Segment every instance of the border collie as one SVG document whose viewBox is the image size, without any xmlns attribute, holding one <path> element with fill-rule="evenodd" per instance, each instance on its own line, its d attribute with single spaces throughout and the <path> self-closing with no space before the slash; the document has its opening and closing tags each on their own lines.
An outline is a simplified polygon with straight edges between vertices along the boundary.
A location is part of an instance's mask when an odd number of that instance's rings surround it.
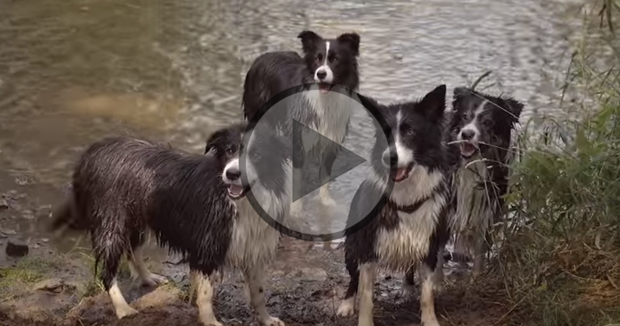
<svg viewBox="0 0 620 326">
<path fill-rule="evenodd" d="M 240 268 L 244 273 L 250 304 L 256 312 L 261 323 L 268 326 L 280 326 L 284 323 L 266 312 L 263 279 L 264 267 L 274 258 L 280 233 L 267 224 L 254 210 L 245 196 L 247 188 L 239 187 L 237 181 L 241 176 L 241 172 L 232 168 L 239 160 L 246 123 L 238 123 L 219 130 L 210 137 L 206 149 L 207 155 L 189 154 L 147 141 L 121 137 L 107 138 L 91 145 L 81 157 L 73 175 L 73 192 L 70 200 L 61 207 L 52 223 L 52 230 L 65 225 L 90 231 L 96 263 L 103 262 L 101 278 L 119 319 L 137 313 L 125 300 L 116 281 L 117 272 L 121 258 L 126 254 L 131 267 L 144 284 L 155 285 L 165 281 L 164 277 L 151 273 L 144 264 L 141 252 L 145 232 L 149 229 L 154 232 L 159 243 L 168 247 L 171 252 L 181 253 L 188 262 L 192 276 L 192 289 L 196 289 L 200 321 L 205 325 L 221 325 L 214 315 L 212 301 L 214 291 L 212 283 L 214 275 L 226 267 Z M 290 184 L 290 156 L 286 150 L 288 142 L 280 136 L 257 133 L 248 146 L 248 169 L 258 175 L 268 173 L 269 182 L 255 181 L 251 191 L 263 192 L 278 204 L 273 207 L 281 210 L 280 216 L 288 210 L 290 192 L 285 187 Z M 268 151 L 271 155 L 253 155 L 253 151 Z"/>
<path fill-rule="evenodd" d="M 393 145 L 387 148 L 376 142 L 371 155 L 374 177 L 364 181 L 354 197 L 349 215 L 349 221 L 365 218 L 358 212 L 372 212 L 363 223 L 368 223 L 357 230 L 349 231 L 345 240 L 345 263 L 351 279 L 344 299 L 336 313 L 340 316 L 351 316 L 354 312 L 355 295 L 359 292 L 359 314 L 358 325 L 363 326 L 373 325 L 373 289 L 377 267 L 399 272 L 405 272 L 416 267 L 421 280 L 421 319 L 424 326 L 439 326 L 434 309 L 434 273 L 438 265 L 438 253 L 448 240 L 447 217 L 450 206 L 449 175 L 447 156 L 447 147 L 443 141 L 443 118 L 446 100 L 446 86 L 442 84 L 424 96 L 422 100 L 388 106 L 375 104 L 386 118 L 387 127 L 393 138 Z M 389 181 L 389 177 L 394 183 L 391 193 L 383 193 L 379 205 L 373 208 L 365 207 L 367 194 L 375 194 Z"/>
<path fill-rule="evenodd" d="M 243 99 L 244 115 L 250 122 L 262 110 L 268 110 L 264 106 L 284 91 L 297 87 L 302 95 L 299 100 L 290 105 L 291 115 L 276 123 L 289 137 L 295 131 L 291 118 L 296 120 L 338 144 L 342 144 L 347 134 L 352 108 L 357 102 L 352 98 L 359 87 L 359 76 L 357 59 L 359 52 L 360 36 L 354 33 L 345 33 L 334 39 L 325 39 L 311 31 L 303 31 L 298 36 L 302 43 L 303 57 L 292 51 L 269 52 L 261 55 L 254 61 L 245 78 Z M 301 169 L 305 158 L 318 144 L 304 141 L 295 145 L 296 153 L 293 160 L 295 184 L 301 184 Z M 323 160 L 320 175 L 322 180 L 329 178 L 337 153 L 337 146 L 321 146 Z M 326 206 L 335 206 L 335 201 L 331 198 L 327 183 L 320 188 L 320 200 Z M 301 198 L 292 204 L 292 212 L 296 215 L 303 211 Z M 303 139 L 294 135 L 293 139 Z"/>
<path fill-rule="evenodd" d="M 509 172 L 508 166 L 512 158 L 512 138 L 515 125 L 518 121 L 524 105 L 511 98 L 496 97 L 481 93 L 465 87 L 454 88 L 452 117 L 448 125 L 448 132 L 451 145 L 451 152 L 455 154 L 453 182 L 452 190 L 455 198 L 454 216 L 451 220 L 450 229 L 454 236 L 455 250 L 454 258 L 461 257 L 469 258 L 472 253 L 474 261 L 472 275 L 478 277 L 484 266 L 484 257 L 491 243 L 490 228 L 501 219 L 504 212 L 504 196 L 507 192 Z"/>
</svg>

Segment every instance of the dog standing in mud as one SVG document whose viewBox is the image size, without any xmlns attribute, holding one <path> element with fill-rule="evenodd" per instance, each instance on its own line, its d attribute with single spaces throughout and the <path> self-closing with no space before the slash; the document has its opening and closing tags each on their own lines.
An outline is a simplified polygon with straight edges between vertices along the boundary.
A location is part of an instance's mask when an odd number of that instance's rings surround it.
<svg viewBox="0 0 620 326">
<path fill-rule="evenodd" d="M 266 311 L 263 279 L 265 266 L 274 258 L 279 239 L 279 232 L 267 224 L 254 210 L 245 196 L 250 187 L 255 197 L 270 201 L 272 210 L 268 212 L 271 216 L 281 216 L 287 212 L 290 201 L 291 167 L 289 144 L 282 137 L 264 132 L 254 132 L 246 148 L 249 185 L 242 184 L 239 160 L 246 123 L 240 123 L 218 130 L 209 139 L 205 155 L 192 155 L 164 146 L 141 140 L 119 137 L 105 139 L 90 146 L 81 157 L 73 174 L 73 189 L 70 200 L 53 216 L 52 228 L 57 229 L 64 225 L 90 232 L 97 263 L 103 262 L 101 278 L 113 304 L 116 315 L 120 318 L 138 313 L 125 300 L 118 286 L 116 278 L 121 258 L 126 255 L 132 268 L 144 284 L 155 285 L 165 281 L 164 277 L 151 273 L 144 264 L 140 248 L 143 244 L 145 232 L 152 231 L 161 245 L 165 245 L 173 252 L 181 253 L 188 262 L 192 276 L 192 288 L 196 288 L 200 321 L 205 325 L 221 325 L 214 315 L 212 301 L 214 290 L 212 284 L 214 274 L 227 266 L 243 270 L 251 304 L 261 323 L 267 326 L 284 326 L 283 322 Z"/>
<path fill-rule="evenodd" d="M 292 147 L 296 152 L 293 159 L 295 184 L 302 184 L 301 168 L 306 157 L 313 154 L 313 150 L 323 151 L 320 156 L 324 158 L 320 172 L 320 178 L 324 180 L 329 177 L 337 155 L 337 147 L 310 141 L 303 135 L 292 135 L 300 131 L 293 127 L 293 119 L 321 134 L 337 144 L 342 144 L 348 132 L 350 117 L 353 111 L 352 106 L 359 103 L 352 98 L 359 87 L 359 76 L 357 59 L 359 52 L 360 36 L 354 33 L 345 33 L 334 39 L 325 39 L 311 31 L 303 31 L 298 36 L 302 43 L 303 57 L 292 51 L 271 52 L 263 54 L 256 59 L 246 75 L 244 86 L 243 103 L 244 116 L 250 121 L 262 110 L 267 110 L 263 107 L 281 93 L 294 87 L 298 87 L 299 93 L 293 103 L 289 104 L 290 115 L 274 122 L 274 126 L 293 138 L 303 140 Z M 320 200 L 326 206 L 335 206 L 335 201 L 331 198 L 327 183 L 320 188 Z M 292 203 L 292 215 L 299 215 L 303 209 L 302 198 Z"/>
<path fill-rule="evenodd" d="M 340 317 L 354 315 L 355 297 L 359 292 L 359 326 L 373 326 L 373 289 L 377 268 L 404 272 L 416 267 L 422 281 L 420 302 L 422 324 L 426 326 L 438 326 L 434 305 L 434 273 L 438 267 L 439 251 L 448 240 L 447 217 L 450 206 L 449 175 L 447 147 L 443 141 L 443 117 L 445 109 L 446 86 L 442 85 L 425 95 L 422 100 L 399 104 L 387 105 L 374 104 L 385 118 L 388 130 L 376 130 L 393 134 L 393 143 L 388 148 L 376 142 L 371 155 L 374 175 L 360 185 L 354 197 L 349 215 L 349 222 L 362 220 L 361 212 L 371 212 L 364 225 L 359 230 L 347 232 L 345 243 L 345 263 L 351 279 L 344 299 L 337 312 Z M 383 190 L 390 177 L 394 183 L 391 193 L 377 193 Z M 367 197 L 382 198 L 375 207 L 368 207 Z"/>
<path fill-rule="evenodd" d="M 453 190 L 455 198 L 454 216 L 450 220 L 450 228 L 454 235 L 455 249 L 455 256 L 470 257 L 473 253 L 473 277 L 479 276 L 484 266 L 484 258 L 491 244 L 490 228 L 501 219 L 504 213 L 504 197 L 508 190 L 509 165 L 512 157 L 512 138 L 515 125 L 518 121 L 524 105 L 511 98 L 495 97 L 462 87 L 454 88 L 452 116 L 448 125 L 448 133 L 454 160 Z"/>
</svg>

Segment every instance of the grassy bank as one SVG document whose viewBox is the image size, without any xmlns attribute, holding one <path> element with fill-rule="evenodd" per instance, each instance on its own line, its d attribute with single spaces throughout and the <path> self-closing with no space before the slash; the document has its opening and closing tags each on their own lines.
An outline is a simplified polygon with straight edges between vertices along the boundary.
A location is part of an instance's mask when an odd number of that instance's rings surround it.
<svg viewBox="0 0 620 326">
<path fill-rule="evenodd" d="M 518 226 L 506 227 L 506 237 L 493 267 L 500 286 L 505 292 L 512 307 L 508 317 L 500 324 L 555 326 L 591 326 L 620 324 L 620 125 L 620 69 L 620 48 L 615 36 L 615 17 L 620 17 L 618 4 L 605 0 L 601 26 L 597 13 L 586 14 L 585 27 L 572 58 L 571 66 L 566 76 L 565 89 L 587 94 L 593 101 L 562 101 L 561 108 L 567 112 L 566 116 L 552 119 L 545 116 L 547 127 L 542 137 L 531 137 L 526 131 L 519 141 L 522 157 L 514 166 L 513 187 L 508 199 Z M 603 6 L 603 2 L 598 2 L 598 10 Z"/>
</svg>

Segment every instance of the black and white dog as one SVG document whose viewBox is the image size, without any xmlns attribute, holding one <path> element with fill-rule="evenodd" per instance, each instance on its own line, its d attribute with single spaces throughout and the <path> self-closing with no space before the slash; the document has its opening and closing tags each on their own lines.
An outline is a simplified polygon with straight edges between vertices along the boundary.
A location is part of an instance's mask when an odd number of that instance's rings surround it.
<svg viewBox="0 0 620 326">
<path fill-rule="evenodd" d="M 264 267 L 274 258 L 280 234 L 259 217 L 245 197 L 248 188 L 238 186 L 241 173 L 237 168 L 246 123 L 239 123 L 219 130 L 210 137 L 206 149 L 206 155 L 193 155 L 147 141 L 121 137 L 107 138 L 90 146 L 81 157 L 73 174 L 73 189 L 70 200 L 61 207 L 53 217 L 52 230 L 64 226 L 90 231 L 96 261 L 103 263 L 101 278 L 111 299 L 118 318 L 136 314 L 136 310 L 128 305 L 119 288 L 116 279 L 121 258 L 127 255 L 131 268 L 144 284 L 153 285 L 166 281 L 164 277 L 151 273 L 144 264 L 141 251 L 146 230 L 152 230 L 161 245 L 165 245 L 172 251 L 184 255 L 192 273 L 192 288 L 197 290 L 197 303 L 201 322 L 206 325 L 220 325 L 213 312 L 213 275 L 226 267 L 239 268 L 244 272 L 250 303 L 257 313 L 261 323 L 270 326 L 284 325 L 278 318 L 270 316 L 266 310 L 263 280 Z M 273 201 L 273 216 L 288 213 L 291 165 L 288 142 L 281 137 L 262 132 L 253 138 L 247 147 L 247 170 L 260 177 L 250 177 L 252 191 Z M 261 182 L 262 172 L 267 174 L 268 182 Z"/>
<path fill-rule="evenodd" d="M 292 51 L 271 52 L 263 54 L 256 59 L 246 75 L 243 94 L 244 116 L 251 121 L 259 112 L 268 110 L 264 106 L 279 94 L 294 87 L 299 90 L 298 96 L 288 107 L 289 115 L 273 123 L 286 134 L 302 142 L 293 146 L 296 153 L 293 159 L 295 184 L 301 184 L 301 168 L 306 157 L 314 149 L 322 152 L 323 161 L 320 173 L 321 178 L 328 178 L 337 155 L 337 146 L 317 146 L 317 142 L 307 141 L 308 137 L 292 134 L 300 131 L 293 127 L 292 118 L 338 144 L 342 144 L 348 131 L 349 120 L 352 113 L 352 106 L 360 104 L 352 98 L 359 84 L 358 61 L 360 38 L 356 33 L 345 33 L 334 39 L 325 39 L 311 31 L 303 31 L 298 36 L 302 43 L 303 57 Z M 336 204 L 329 194 L 328 185 L 326 184 L 320 188 L 320 198 L 323 205 L 331 206 Z M 292 209 L 294 215 L 302 211 L 302 200 L 296 200 Z"/>
<path fill-rule="evenodd" d="M 479 275 L 484 265 L 484 258 L 492 240 L 489 233 L 491 226 L 500 221 L 504 211 L 504 197 L 508 190 L 509 165 L 513 155 L 513 131 L 523 109 L 523 104 L 511 98 L 497 97 L 481 93 L 468 88 L 460 87 L 454 89 L 452 116 L 448 125 L 449 140 L 451 144 L 454 170 L 452 190 L 455 196 L 454 216 L 450 220 L 450 228 L 454 236 L 456 257 L 474 257 L 473 276 Z"/>
<path fill-rule="evenodd" d="M 355 294 L 359 293 L 359 326 L 373 325 L 373 288 L 377 268 L 385 268 L 389 270 L 404 272 L 416 267 L 421 280 L 421 299 L 422 324 L 426 326 L 438 326 L 434 305 L 434 272 L 438 266 L 439 251 L 448 240 L 447 219 L 450 206 L 449 173 L 446 145 L 442 138 L 444 127 L 443 121 L 446 99 L 446 85 L 441 85 L 430 92 L 420 101 L 389 105 L 374 104 L 382 113 L 393 138 L 393 144 L 391 149 L 376 142 L 371 155 L 374 175 L 363 183 L 355 194 L 349 215 L 349 221 L 360 221 L 359 212 L 372 212 L 366 225 L 356 232 L 348 232 L 345 242 L 345 263 L 351 278 L 345 297 L 338 310 L 339 316 L 351 316 L 354 312 Z M 379 204 L 373 208 L 367 207 L 369 196 L 376 196 L 387 182 L 389 177 L 394 183 L 391 193 L 383 193 Z"/>
</svg>

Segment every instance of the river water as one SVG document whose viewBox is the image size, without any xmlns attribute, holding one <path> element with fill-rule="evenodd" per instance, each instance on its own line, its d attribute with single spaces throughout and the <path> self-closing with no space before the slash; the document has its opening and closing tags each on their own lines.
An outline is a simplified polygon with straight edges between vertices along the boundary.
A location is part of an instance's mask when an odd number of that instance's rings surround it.
<svg viewBox="0 0 620 326">
<path fill-rule="evenodd" d="M 0 192 L 12 207 L 0 213 L 0 231 L 36 238 L 48 238 L 40 226 L 40 220 L 47 217 L 48 208 L 60 200 L 73 163 L 83 148 L 104 136 L 123 134 L 169 141 L 175 146 L 198 152 L 202 151 L 206 137 L 213 128 L 241 118 L 240 100 L 243 77 L 253 59 L 264 51 L 301 48 L 296 36 L 301 30 L 310 29 L 324 36 L 334 37 L 344 32 L 355 31 L 361 35 L 361 92 L 386 103 L 420 96 L 444 82 L 449 88 L 469 84 L 489 69 L 493 72 L 483 86 L 492 86 L 491 93 L 506 92 L 526 104 L 522 121 L 536 114 L 552 114 L 557 110 L 562 76 L 570 57 L 569 39 L 581 20 L 576 2 L 531 0 L 404 1 L 390 0 L 345 1 L 257 0 L 253 1 L 175 0 L 98 0 L 30 1 L 0 0 L 0 163 Z M 363 132 L 351 134 L 346 144 L 353 148 L 365 145 Z M 334 185 L 334 197 L 353 191 L 345 186 Z"/>
</svg>

